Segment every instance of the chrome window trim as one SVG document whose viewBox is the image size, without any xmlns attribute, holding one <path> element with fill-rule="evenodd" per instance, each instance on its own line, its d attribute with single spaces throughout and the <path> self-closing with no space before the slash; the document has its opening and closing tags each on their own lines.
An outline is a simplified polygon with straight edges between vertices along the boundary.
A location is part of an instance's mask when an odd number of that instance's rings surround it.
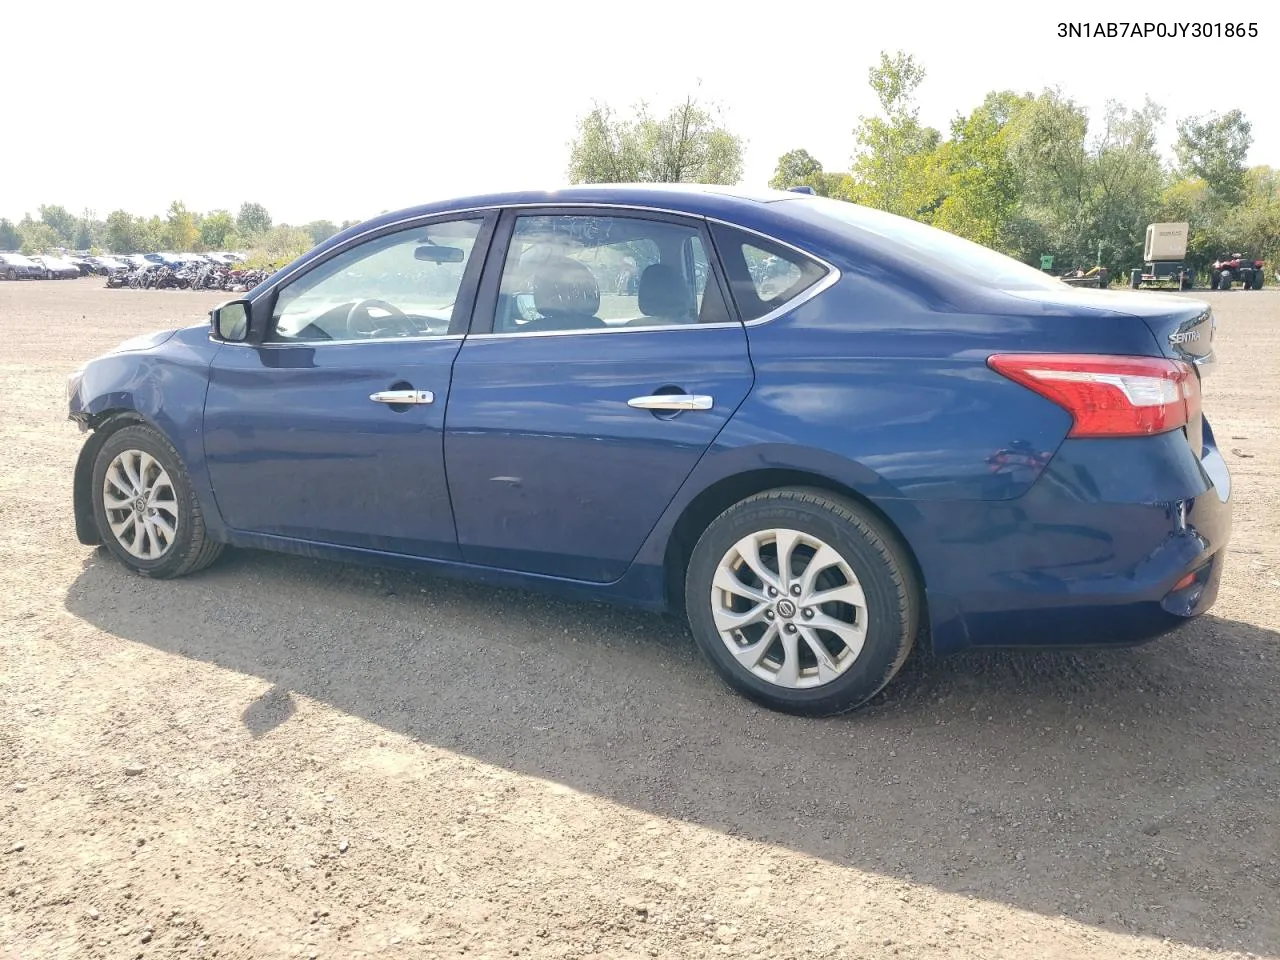
<svg viewBox="0 0 1280 960">
<path fill-rule="evenodd" d="M 395 337 L 305 341 L 274 341 L 257 344 L 243 341 L 225 341 L 214 338 L 210 334 L 208 338 L 212 342 L 225 345 L 258 348 L 313 348 L 319 346 L 358 345 L 369 345 L 376 344 L 432 342 L 465 339 L 466 334 L 448 334 L 433 336 Z"/>
<path fill-rule="evenodd" d="M 729 327 L 736 326 L 756 327 L 766 324 L 800 306 L 824 292 L 840 280 L 842 273 L 835 265 L 805 249 L 761 231 L 722 218 L 662 207 L 619 203 L 558 201 L 549 200 L 511 204 L 494 204 L 413 216 L 383 224 L 358 233 L 331 253 L 336 256 L 350 249 L 369 236 L 411 224 L 450 219 L 467 219 L 476 214 L 483 215 L 493 211 L 551 208 L 609 209 L 655 213 L 718 224 L 757 236 L 795 252 L 823 266 L 828 271 L 825 277 L 795 297 L 762 316 L 749 321 L 736 321 L 728 323 L 659 325 L 633 328 L 599 328 L 531 333 L 508 333 L 455 334 L 432 337 L 312 341 L 292 343 L 225 341 L 210 337 L 213 342 L 231 346 L 259 347 L 274 346 L 286 347 L 363 344 L 452 339 L 488 339 L 630 332 L 645 332 Z M 275 276 L 262 287 L 266 289 L 281 287 L 295 275 L 313 266 L 307 263 Z"/>
<path fill-rule="evenodd" d="M 473 341 L 488 340 L 506 340 L 516 338 L 560 337 L 574 335 L 586 335 L 680 331 L 735 328 L 740 329 L 743 325 L 738 320 L 729 322 L 650 325 L 629 327 L 624 324 L 609 328 L 591 328 L 545 331 L 517 331 L 501 333 L 484 333 L 468 335 L 466 339 Z"/>
</svg>

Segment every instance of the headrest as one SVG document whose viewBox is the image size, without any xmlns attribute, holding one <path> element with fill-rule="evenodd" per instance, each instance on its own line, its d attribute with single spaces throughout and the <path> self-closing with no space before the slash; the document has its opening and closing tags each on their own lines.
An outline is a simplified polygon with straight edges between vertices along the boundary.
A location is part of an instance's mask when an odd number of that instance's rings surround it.
<svg viewBox="0 0 1280 960">
<path fill-rule="evenodd" d="M 641 312 L 647 316 L 681 320 L 688 320 L 692 311 L 688 285 L 679 272 L 673 267 L 655 262 L 642 272 L 638 287 L 638 305 Z"/>
<path fill-rule="evenodd" d="M 534 278 L 533 291 L 536 310 L 545 317 L 563 314 L 594 316 L 600 307 L 600 293 L 595 277 L 585 265 L 568 257 L 554 257 L 540 265 Z"/>
</svg>

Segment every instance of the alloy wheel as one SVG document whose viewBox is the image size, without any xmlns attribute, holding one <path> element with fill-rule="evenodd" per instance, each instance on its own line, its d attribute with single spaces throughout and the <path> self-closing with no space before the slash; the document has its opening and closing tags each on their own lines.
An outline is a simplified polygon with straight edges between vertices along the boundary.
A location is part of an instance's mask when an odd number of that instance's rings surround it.
<svg viewBox="0 0 1280 960">
<path fill-rule="evenodd" d="M 144 451 L 129 449 L 121 452 L 109 464 L 103 482 L 103 503 L 112 534 L 127 552 L 138 559 L 152 561 L 163 558 L 175 541 L 180 515 L 175 489 L 168 473 L 157 459 Z"/>
<path fill-rule="evenodd" d="M 727 551 L 716 568 L 711 591 L 712 614 L 719 636 L 739 665 L 772 684 L 789 688 L 810 688 L 824 685 L 843 675 L 860 655 L 867 636 L 867 609 L 864 591 L 848 562 L 834 548 L 813 535 L 789 529 L 765 529 L 742 538 Z"/>
</svg>

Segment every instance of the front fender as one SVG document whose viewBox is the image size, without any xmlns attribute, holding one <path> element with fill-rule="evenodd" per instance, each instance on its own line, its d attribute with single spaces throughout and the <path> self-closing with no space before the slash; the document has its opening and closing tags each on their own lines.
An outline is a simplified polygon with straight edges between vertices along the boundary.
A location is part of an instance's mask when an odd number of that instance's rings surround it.
<svg viewBox="0 0 1280 960">
<path fill-rule="evenodd" d="M 203 326 L 155 336 L 157 342 L 145 350 L 116 350 L 87 363 L 68 405 L 71 418 L 95 429 L 82 449 L 76 470 L 77 536 L 97 536 L 81 528 L 93 520 L 90 508 L 87 521 L 82 521 L 82 498 L 86 496 L 94 458 L 112 429 L 130 422 L 145 422 L 164 435 L 179 454 L 199 501 L 212 538 L 225 541 L 225 528 L 213 495 L 204 456 L 203 413 L 210 364 L 219 345 L 210 341 Z M 142 344 L 146 338 L 128 342 Z"/>
</svg>

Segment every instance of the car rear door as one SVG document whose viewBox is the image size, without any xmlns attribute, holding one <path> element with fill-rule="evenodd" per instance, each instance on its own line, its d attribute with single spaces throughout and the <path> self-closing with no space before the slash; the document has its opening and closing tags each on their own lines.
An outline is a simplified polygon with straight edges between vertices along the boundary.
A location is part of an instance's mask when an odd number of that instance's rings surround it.
<svg viewBox="0 0 1280 960">
<path fill-rule="evenodd" d="M 205 454 L 216 501 L 226 525 L 242 534 L 307 541 L 429 558 L 456 559 L 457 545 L 443 462 L 443 427 L 452 367 L 470 315 L 482 263 L 497 215 L 476 214 L 401 225 L 338 253 L 283 284 L 264 308 L 271 308 L 272 327 L 263 343 L 227 344 L 214 357 L 205 407 Z"/>
<path fill-rule="evenodd" d="M 472 563 L 595 582 L 619 579 L 685 479 L 752 387 L 753 375 L 744 328 L 732 312 L 704 225 L 697 220 L 628 210 L 562 208 L 509 211 L 503 216 L 483 280 L 472 330 L 456 358 L 445 428 L 445 455 L 462 559 Z"/>
</svg>

